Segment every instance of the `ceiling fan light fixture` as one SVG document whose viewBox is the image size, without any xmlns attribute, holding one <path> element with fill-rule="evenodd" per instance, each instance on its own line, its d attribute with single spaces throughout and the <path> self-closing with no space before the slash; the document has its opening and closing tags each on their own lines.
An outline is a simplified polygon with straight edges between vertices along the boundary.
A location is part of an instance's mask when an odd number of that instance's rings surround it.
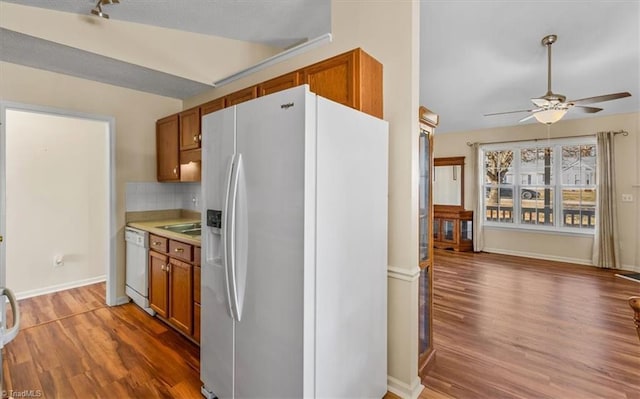
<svg viewBox="0 0 640 399">
<path fill-rule="evenodd" d="M 562 119 L 565 114 L 567 113 L 567 109 L 550 109 L 537 112 L 533 115 L 538 122 L 549 125 L 557 122 Z"/>
<path fill-rule="evenodd" d="M 95 15 L 102 18 L 109 19 L 109 15 L 104 12 L 103 13 L 102 6 L 104 5 L 115 4 L 119 4 L 119 0 L 97 0 L 95 7 L 91 10 L 91 14 Z"/>
<path fill-rule="evenodd" d="M 100 4 L 98 4 L 91 10 L 91 14 L 95 15 L 102 18 L 109 19 L 109 15 L 103 12 L 102 8 Z"/>
</svg>

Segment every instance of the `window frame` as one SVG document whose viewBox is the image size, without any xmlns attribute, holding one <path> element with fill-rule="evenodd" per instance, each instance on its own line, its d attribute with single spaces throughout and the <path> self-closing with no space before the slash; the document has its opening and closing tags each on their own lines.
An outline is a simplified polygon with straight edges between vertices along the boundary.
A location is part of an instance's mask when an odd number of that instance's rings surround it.
<svg viewBox="0 0 640 399">
<path fill-rule="evenodd" d="M 485 227 L 504 229 L 525 230 L 543 232 L 551 232 L 564 234 L 587 235 L 591 236 L 595 234 L 595 228 L 583 227 L 572 227 L 564 226 L 562 193 L 563 189 L 594 189 L 597 199 L 597 182 L 593 181 L 588 184 L 584 183 L 577 185 L 563 184 L 562 173 L 562 146 L 580 146 L 591 145 L 596 146 L 596 159 L 598 155 L 595 136 L 578 136 L 580 137 L 540 139 L 524 141 L 481 144 L 480 148 L 481 162 L 478 166 L 482 167 L 482 178 L 479 202 L 481 206 L 483 223 Z M 538 170 L 534 173 L 533 184 L 522 184 L 521 159 L 521 150 L 527 148 L 547 148 L 552 147 L 552 184 L 547 186 L 553 190 L 552 203 L 552 209 L 553 225 L 546 225 L 522 223 L 522 203 L 521 190 L 532 186 L 545 188 L 545 184 L 537 181 Z M 486 153 L 491 151 L 513 151 L 513 160 L 511 164 L 511 172 L 513 176 L 511 183 L 505 183 L 504 187 L 508 187 L 513 189 L 512 221 L 495 221 L 487 220 L 486 201 L 486 189 L 496 186 L 487 182 Z M 595 211 L 597 216 L 597 202 L 596 200 Z M 497 183 L 498 190 L 503 185 Z"/>
</svg>

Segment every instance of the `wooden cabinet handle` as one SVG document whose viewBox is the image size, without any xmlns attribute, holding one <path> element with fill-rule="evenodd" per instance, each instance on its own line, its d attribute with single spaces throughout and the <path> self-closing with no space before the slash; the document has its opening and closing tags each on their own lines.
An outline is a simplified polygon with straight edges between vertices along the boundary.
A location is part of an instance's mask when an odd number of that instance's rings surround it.
<svg viewBox="0 0 640 399">
<path fill-rule="evenodd" d="M 184 248 L 176 248 L 175 247 L 174 252 L 179 253 L 180 253 L 184 252 Z"/>
</svg>

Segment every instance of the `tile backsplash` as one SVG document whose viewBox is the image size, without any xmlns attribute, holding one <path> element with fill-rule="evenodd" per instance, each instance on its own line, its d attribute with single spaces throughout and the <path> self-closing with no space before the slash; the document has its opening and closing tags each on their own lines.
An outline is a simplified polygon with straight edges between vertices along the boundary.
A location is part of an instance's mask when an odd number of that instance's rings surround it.
<svg viewBox="0 0 640 399">
<path fill-rule="evenodd" d="M 168 183 L 146 182 L 127 182 L 125 190 L 125 203 L 127 212 L 173 209 L 183 209 L 196 211 L 200 211 L 201 191 L 201 183 Z"/>
</svg>

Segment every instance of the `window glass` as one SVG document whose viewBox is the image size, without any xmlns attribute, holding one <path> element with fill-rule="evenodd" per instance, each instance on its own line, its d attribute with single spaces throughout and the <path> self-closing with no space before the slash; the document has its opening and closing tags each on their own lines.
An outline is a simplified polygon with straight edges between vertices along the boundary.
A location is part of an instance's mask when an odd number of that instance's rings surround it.
<svg viewBox="0 0 640 399">
<path fill-rule="evenodd" d="M 596 162 L 597 158 L 595 137 L 578 138 L 498 144 L 487 145 L 483 149 L 484 171 L 483 203 L 486 222 L 515 227 L 552 229 L 592 232 L 595 226 L 596 212 Z"/>
</svg>

